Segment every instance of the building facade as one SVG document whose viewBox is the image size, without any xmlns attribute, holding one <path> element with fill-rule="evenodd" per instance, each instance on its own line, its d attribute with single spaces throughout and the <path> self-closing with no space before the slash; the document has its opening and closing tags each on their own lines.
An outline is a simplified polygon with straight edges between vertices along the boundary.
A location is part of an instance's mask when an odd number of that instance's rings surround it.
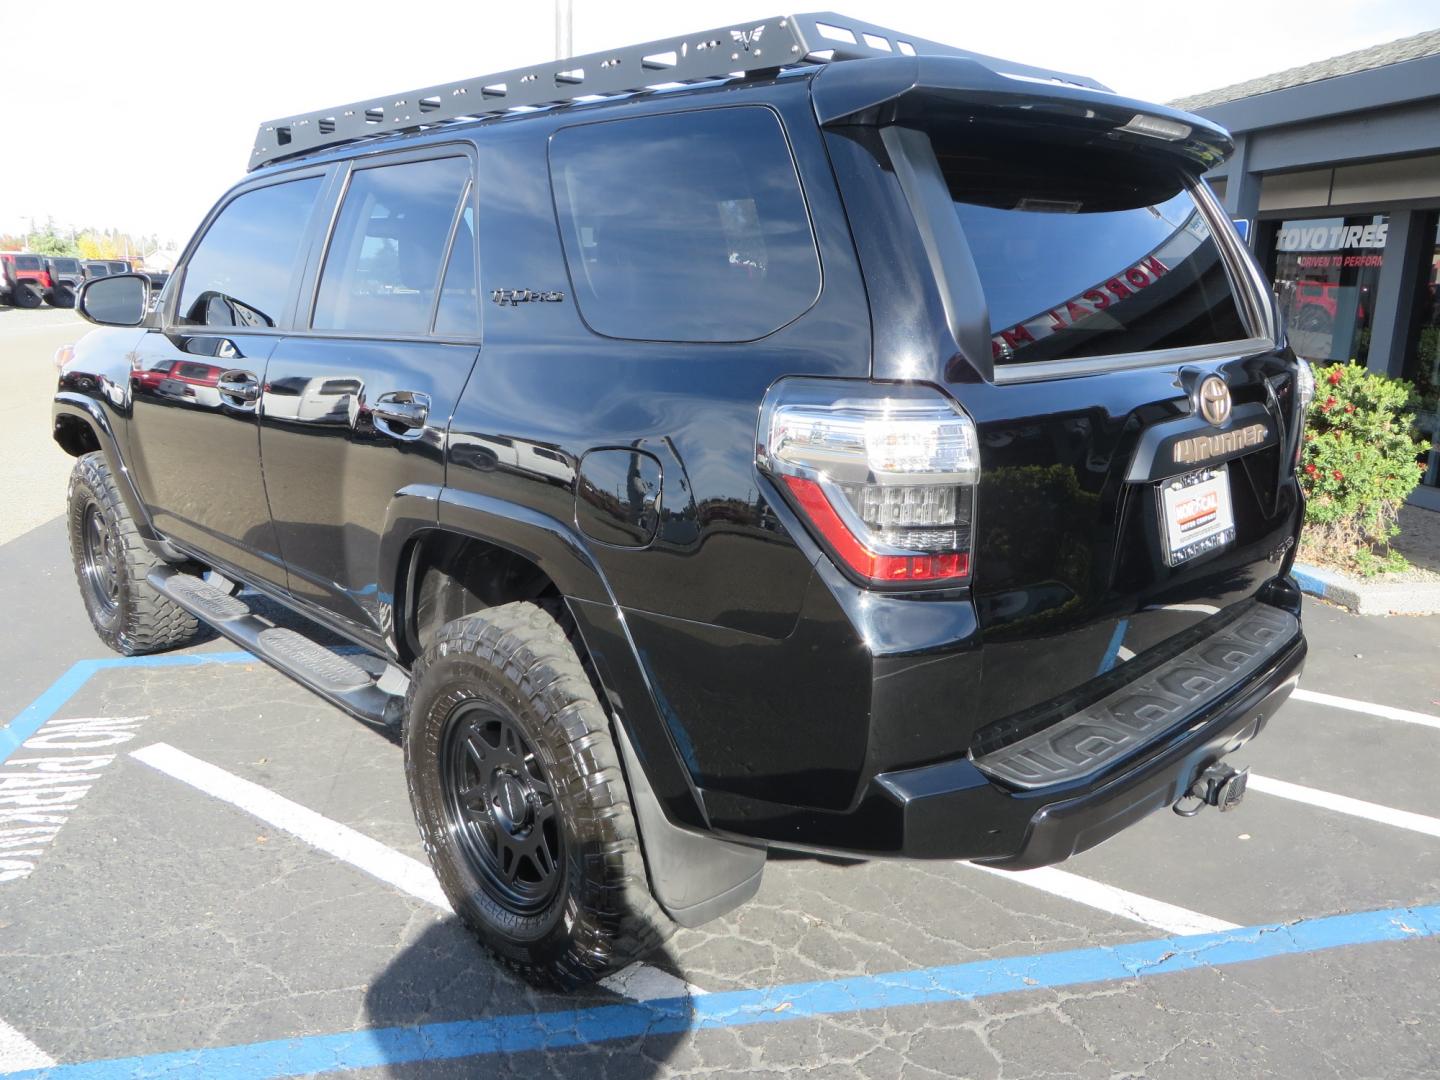
<svg viewBox="0 0 1440 1080">
<path fill-rule="evenodd" d="M 1440 272 L 1440 29 L 1174 102 L 1228 128 L 1236 139 L 1236 154 L 1208 178 L 1234 219 L 1248 223 L 1248 240 L 1272 282 L 1294 351 L 1316 362 L 1352 361 L 1414 382 L 1420 397 L 1419 426 L 1433 447 L 1440 439 L 1440 306 L 1437 302 L 1437 276 Z M 1440 508 L 1440 448 L 1431 452 L 1421 499 Z"/>
</svg>

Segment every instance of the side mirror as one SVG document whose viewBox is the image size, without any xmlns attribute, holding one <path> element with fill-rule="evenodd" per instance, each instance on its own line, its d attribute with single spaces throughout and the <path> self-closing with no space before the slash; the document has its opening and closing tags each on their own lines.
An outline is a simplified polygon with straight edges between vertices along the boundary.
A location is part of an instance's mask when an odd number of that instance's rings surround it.
<svg viewBox="0 0 1440 1080">
<path fill-rule="evenodd" d="M 143 274 L 122 274 L 106 277 L 94 278 L 84 283 L 76 299 L 75 308 L 85 319 L 100 325 L 133 327 L 140 325 L 145 319 L 149 307 L 150 279 Z"/>
</svg>

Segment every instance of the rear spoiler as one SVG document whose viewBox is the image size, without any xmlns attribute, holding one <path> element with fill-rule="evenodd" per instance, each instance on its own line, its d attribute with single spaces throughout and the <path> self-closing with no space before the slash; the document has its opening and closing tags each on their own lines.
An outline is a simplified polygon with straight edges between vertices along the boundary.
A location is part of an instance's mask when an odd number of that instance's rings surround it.
<svg viewBox="0 0 1440 1080">
<path fill-rule="evenodd" d="M 1008 117 L 1029 125 L 1048 122 L 1126 141 L 1135 148 L 1171 155 L 1196 175 L 1216 167 L 1233 153 L 1235 143 L 1224 129 L 1200 117 L 1163 106 L 1146 103 L 1056 77 L 1038 77 L 1021 68 L 1012 73 L 963 57 L 922 55 L 872 59 L 862 63 L 826 65 L 812 80 L 812 100 L 821 126 L 850 124 L 928 127 L 944 121 L 944 115 L 1004 122 Z"/>
</svg>

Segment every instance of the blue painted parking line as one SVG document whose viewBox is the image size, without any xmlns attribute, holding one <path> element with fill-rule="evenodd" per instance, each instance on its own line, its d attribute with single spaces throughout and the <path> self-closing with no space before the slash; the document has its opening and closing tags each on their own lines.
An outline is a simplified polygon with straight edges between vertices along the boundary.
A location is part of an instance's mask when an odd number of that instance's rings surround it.
<svg viewBox="0 0 1440 1080">
<path fill-rule="evenodd" d="M 1440 937 L 1440 905 L 1373 911 L 1100 947 L 699 996 L 403 1027 L 393 1027 L 85 1062 L 2 1074 L 9 1080 L 118 1080 L 123 1077 L 215 1077 L 255 1080 L 500 1054 L 559 1050 L 615 1040 L 768 1024 L 1089 984 L 1131 980 L 1366 944 Z"/>
<path fill-rule="evenodd" d="M 132 657 L 114 657 L 77 661 L 43 693 L 14 719 L 0 728 L 0 764 L 60 710 L 97 672 L 117 668 L 190 666 L 247 661 L 260 662 L 251 653 L 241 651 L 192 654 L 169 654 Z"/>
</svg>

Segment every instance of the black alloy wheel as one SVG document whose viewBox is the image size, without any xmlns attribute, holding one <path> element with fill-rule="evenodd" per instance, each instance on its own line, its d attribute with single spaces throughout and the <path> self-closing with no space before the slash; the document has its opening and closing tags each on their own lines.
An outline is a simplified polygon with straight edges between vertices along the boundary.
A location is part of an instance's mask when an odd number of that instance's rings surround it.
<svg viewBox="0 0 1440 1080">
<path fill-rule="evenodd" d="M 121 575 L 123 571 L 123 557 L 120 550 L 120 541 L 114 525 L 97 502 L 91 501 L 86 505 L 81 529 L 82 551 L 82 576 L 99 611 L 107 620 L 113 619 L 119 609 Z"/>
<path fill-rule="evenodd" d="M 607 717 L 563 620 L 569 617 L 562 606 L 519 601 L 469 614 L 437 628 L 412 668 L 403 737 L 407 780 L 419 830 L 436 875 L 457 916 L 496 957 L 536 985 L 571 988 L 594 981 L 651 952 L 675 929 L 651 894 L 625 778 Z"/>
<path fill-rule="evenodd" d="M 454 840 L 497 903 L 520 917 L 544 911 L 559 887 L 564 874 L 563 845 L 554 792 L 542 762 L 516 723 L 492 706 L 471 700 L 457 707 L 450 717 L 440 756 L 445 788 L 445 815 Z"/>
</svg>

